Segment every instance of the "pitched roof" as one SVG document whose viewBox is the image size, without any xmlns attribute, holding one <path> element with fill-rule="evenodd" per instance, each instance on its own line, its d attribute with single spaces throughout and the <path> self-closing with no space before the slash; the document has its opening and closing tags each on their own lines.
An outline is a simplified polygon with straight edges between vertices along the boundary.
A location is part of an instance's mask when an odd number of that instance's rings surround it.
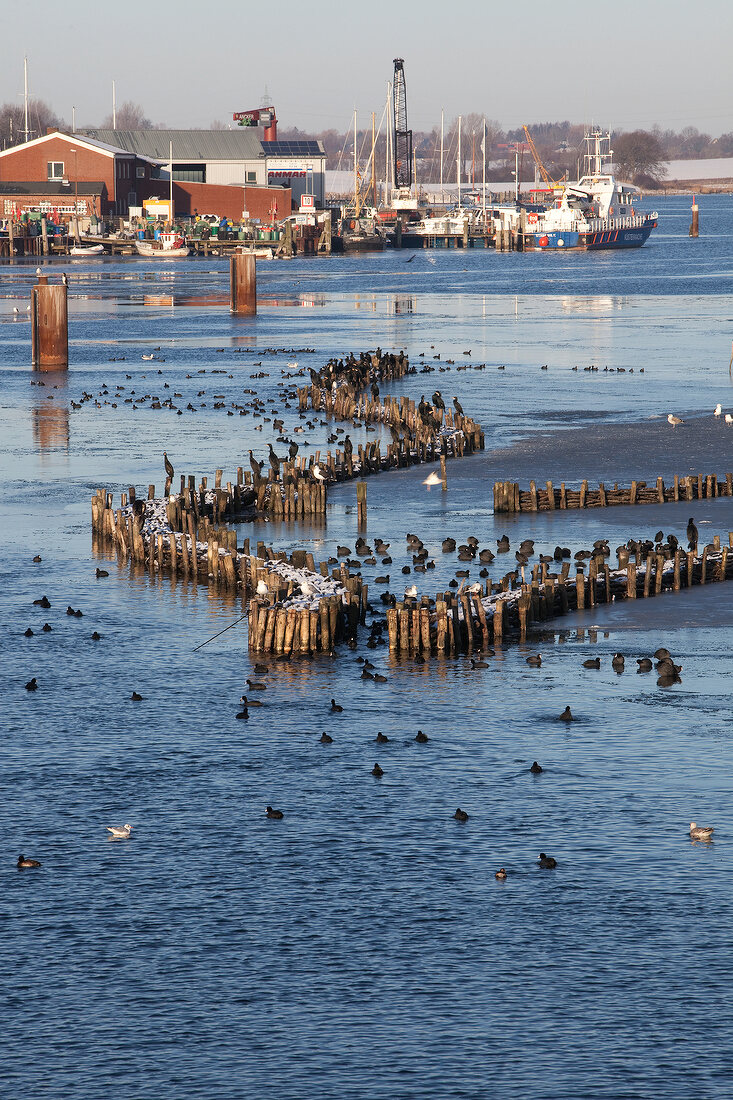
<svg viewBox="0 0 733 1100">
<path fill-rule="evenodd" d="M 117 146 L 136 155 L 167 162 L 171 143 L 174 161 L 254 160 L 264 157 L 263 145 L 251 128 L 238 128 L 234 130 L 133 130 L 87 129 L 83 132 L 95 140 Z"/>
<path fill-rule="evenodd" d="M 84 133 L 76 132 L 70 134 L 65 132 L 56 130 L 51 133 L 22 144 L 13 146 L 0 152 L 0 157 L 15 153 L 20 149 L 26 149 L 52 140 L 60 138 L 74 144 L 94 149 L 108 156 L 130 156 L 129 150 L 91 138 Z"/>
</svg>

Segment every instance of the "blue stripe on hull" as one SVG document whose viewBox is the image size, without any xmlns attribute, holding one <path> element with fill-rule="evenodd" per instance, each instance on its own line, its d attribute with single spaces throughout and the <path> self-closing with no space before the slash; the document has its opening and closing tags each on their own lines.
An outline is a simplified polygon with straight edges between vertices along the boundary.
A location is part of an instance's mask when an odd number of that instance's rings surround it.
<svg viewBox="0 0 733 1100">
<path fill-rule="evenodd" d="M 541 250 L 556 250 L 560 251 L 575 250 L 599 250 L 640 247 L 645 243 L 657 222 L 650 222 L 649 224 L 636 228 L 618 229 L 584 233 L 569 231 L 555 231 L 534 234 L 534 246 Z"/>
</svg>

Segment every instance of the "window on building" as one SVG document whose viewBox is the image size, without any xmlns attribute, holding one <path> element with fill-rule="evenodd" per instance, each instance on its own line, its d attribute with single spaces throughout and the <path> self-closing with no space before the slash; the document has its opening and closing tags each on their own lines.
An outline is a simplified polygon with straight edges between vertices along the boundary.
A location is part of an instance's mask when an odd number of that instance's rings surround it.
<svg viewBox="0 0 733 1100">
<path fill-rule="evenodd" d="M 136 170 L 136 177 L 139 179 L 145 179 L 145 168 L 138 166 Z"/>
<path fill-rule="evenodd" d="M 256 183 L 256 171 L 246 171 L 246 182 L 252 184 Z"/>
<path fill-rule="evenodd" d="M 64 162 L 47 162 L 47 180 L 61 180 L 64 176 Z"/>
</svg>

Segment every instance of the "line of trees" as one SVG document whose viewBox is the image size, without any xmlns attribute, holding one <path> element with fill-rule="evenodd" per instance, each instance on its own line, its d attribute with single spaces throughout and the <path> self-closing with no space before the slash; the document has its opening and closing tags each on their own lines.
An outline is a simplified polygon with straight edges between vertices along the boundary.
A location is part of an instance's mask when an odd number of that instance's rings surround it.
<svg viewBox="0 0 733 1100">
<path fill-rule="evenodd" d="M 689 126 L 678 132 L 656 128 L 615 133 L 613 137 L 614 160 L 620 175 L 648 186 L 665 178 L 668 161 L 676 159 L 697 159 L 733 156 L 733 131 L 714 137 Z M 486 127 L 487 180 L 510 180 L 515 164 L 514 145 L 526 141 L 523 129 L 504 130 L 498 122 L 474 112 L 461 117 L 461 179 L 480 183 L 483 167 L 482 138 Z M 549 176 L 574 178 L 582 164 L 584 125 L 566 121 L 533 123 L 528 129 Z M 317 138 L 322 142 L 327 154 L 329 168 L 349 169 L 353 163 L 354 132 L 329 129 L 317 134 L 306 133 L 295 127 L 280 127 L 281 139 Z M 430 131 L 414 131 L 413 139 L 417 178 L 420 183 L 439 183 L 441 176 L 440 129 L 437 125 Z M 26 141 L 24 108 L 22 104 L 8 102 L 0 106 L 0 148 L 8 148 Z M 32 99 L 29 103 L 28 125 L 30 138 L 44 135 L 49 127 L 68 129 L 68 121 L 63 119 L 44 100 Z M 164 123 L 153 123 L 139 104 L 127 100 L 116 109 L 117 129 L 143 129 L 166 128 Z M 458 121 L 456 117 L 445 129 L 443 139 L 442 175 L 445 182 L 456 179 L 458 152 Z M 357 132 L 357 151 L 359 163 L 363 166 L 371 153 L 371 130 L 365 129 Z M 526 181 L 534 178 L 534 163 L 526 146 L 520 154 L 520 178 Z M 377 141 L 377 173 L 384 176 L 386 139 L 383 134 Z M 102 128 L 111 128 L 113 119 L 110 113 L 101 122 Z M 214 119 L 211 129 L 225 129 L 226 123 Z"/>
</svg>

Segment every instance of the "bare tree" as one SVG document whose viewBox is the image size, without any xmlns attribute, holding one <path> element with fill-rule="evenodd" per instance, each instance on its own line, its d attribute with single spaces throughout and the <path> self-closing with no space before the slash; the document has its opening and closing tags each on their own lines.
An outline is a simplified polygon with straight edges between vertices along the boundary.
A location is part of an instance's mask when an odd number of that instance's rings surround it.
<svg viewBox="0 0 733 1100">
<path fill-rule="evenodd" d="M 5 148 L 23 143 L 26 139 L 25 134 L 25 115 L 24 106 L 9 102 L 0 106 L 0 148 Z M 45 101 L 33 98 L 29 103 L 28 117 L 29 121 L 29 140 L 44 136 L 49 128 L 64 128 L 64 123 Z"/>
<path fill-rule="evenodd" d="M 659 140 L 654 134 L 647 131 L 639 130 L 618 135 L 613 142 L 614 162 L 620 174 L 633 178 L 642 175 L 657 180 L 662 179 L 666 173 L 666 166 L 668 159 Z"/>
<path fill-rule="evenodd" d="M 116 120 L 111 114 L 106 116 L 102 123 L 102 129 L 112 129 L 115 122 L 118 130 L 141 130 L 154 128 L 152 121 L 145 115 L 142 106 L 131 101 L 125 101 L 116 110 Z"/>
</svg>

